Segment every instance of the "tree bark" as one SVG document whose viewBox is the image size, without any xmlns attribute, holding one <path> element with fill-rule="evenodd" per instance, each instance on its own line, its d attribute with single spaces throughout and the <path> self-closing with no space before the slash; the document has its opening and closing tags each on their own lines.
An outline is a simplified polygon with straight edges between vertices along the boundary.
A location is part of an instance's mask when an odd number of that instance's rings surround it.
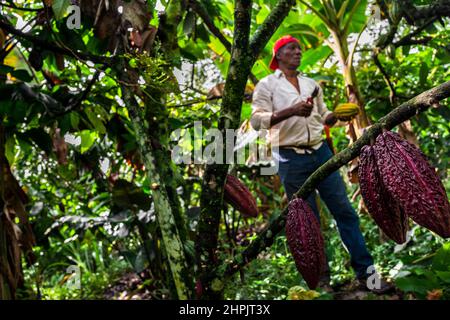
<svg viewBox="0 0 450 320">
<path fill-rule="evenodd" d="M 145 123 L 141 113 L 140 107 L 133 95 L 133 91 L 128 85 L 122 85 L 123 100 L 126 102 L 130 117 L 138 144 L 140 152 L 143 158 L 146 174 L 152 185 L 152 193 L 155 209 L 163 240 L 165 246 L 170 268 L 179 299 L 184 300 L 190 297 L 189 283 L 187 279 L 189 275 L 185 257 L 183 244 L 182 244 L 169 201 L 165 186 L 156 167 L 156 161 L 153 152 L 150 140 L 147 135 L 148 127 Z M 123 71 L 120 77 L 124 83 L 132 83 L 127 73 Z M 125 68 L 121 68 L 118 70 L 125 70 Z M 125 60 L 122 66 L 125 67 Z"/>
<path fill-rule="evenodd" d="M 265 22 L 256 32 L 251 42 L 250 38 L 250 28 L 252 8 L 252 1 L 246 0 L 236 0 L 234 17 L 235 21 L 234 39 L 231 54 L 231 59 L 226 80 L 225 88 L 220 112 L 219 129 L 222 133 L 222 137 L 226 137 L 226 129 L 235 129 L 239 127 L 242 102 L 244 97 L 245 87 L 252 67 L 257 57 L 270 38 L 288 14 L 295 1 L 289 0 L 280 0 Z M 196 242 L 196 256 L 198 268 L 198 284 L 202 289 L 201 299 L 221 298 L 224 284 L 220 279 L 211 279 L 211 271 L 218 263 L 216 254 L 221 213 L 223 193 L 223 188 L 228 170 L 228 163 L 222 164 L 212 164 L 207 166 L 203 177 L 201 199 L 201 210 L 198 228 L 198 236 Z M 225 151 L 222 147 L 224 155 L 223 159 L 227 159 Z"/>
<path fill-rule="evenodd" d="M 198 237 L 196 243 L 196 258 L 202 287 L 204 292 L 202 298 L 206 299 L 215 298 L 221 298 L 223 285 L 220 281 L 209 283 L 208 278 L 211 268 L 217 264 L 218 260 L 216 253 L 223 195 L 223 188 L 229 165 L 225 164 L 214 164 L 207 166 L 203 177 L 201 197 L 201 211 L 198 226 Z M 240 111 L 248 76 L 252 66 L 252 59 L 248 51 L 251 16 L 251 7 L 252 1 L 236 1 L 235 8 L 235 29 L 234 41 L 231 53 L 231 59 L 225 86 L 221 109 L 221 116 L 219 122 L 222 137 L 226 137 L 226 129 L 237 128 L 240 120 Z M 220 149 L 223 153 L 223 158 L 227 163 L 224 144 Z"/>
</svg>

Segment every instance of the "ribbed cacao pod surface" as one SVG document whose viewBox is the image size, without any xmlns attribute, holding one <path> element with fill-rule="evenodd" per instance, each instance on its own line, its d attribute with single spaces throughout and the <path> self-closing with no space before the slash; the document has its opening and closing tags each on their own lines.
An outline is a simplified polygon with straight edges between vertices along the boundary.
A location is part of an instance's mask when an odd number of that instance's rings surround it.
<svg viewBox="0 0 450 320">
<path fill-rule="evenodd" d="M 342 103 L 344 104 L 339 104 L 333 111 L 333 112 L 338 119 L 342 118 L 346 118 L 356 116 L 359 112 L 359 106 L 353 103 Z"/>
<path fill-rule="evenodd" d="M 289 203 L 288 212 L 286 223 L 286 235 L 288 244 L 295 261 L 296 267 L 303 277 L 310 289 L 315 289 L 319 283 L 320 277 L 326 265 L 324 242 L 320 228 L 320 223 L 307 203 L 302 199 L 296 198 Z"/>
<path fill-rule="evenodd" d="M 377 137 L 374 147 L 374 152 L 384 185 L 394 198 L 398 200 L 401 206 L 408 216 L 412 218 L 418 224 L 436 233 L 444 238 L 450 237 L 450 206 L 445 189 L 436 172 L 430 165 L 426 159 L 425 155 L 417 148 L 393 132 L 387 131 Z"/>
<path fill-rule="evenodd" d="M 245 217 L 256 217 L 258 214 L 258 210 L 255 198 L 252 195 L 246 186 L 236 177 L 232 175 L 228 174 L 226 180 L 225 188 L 224 193 L 224 197 L 225 201 L 231 205 L 237 210 Z"/>
<path fill-rule="evenodd" d="M 408 217 L 396 199 L 394 199 L 384 185 L 378 168 L 374 152 L 373 147 L 369 146 L 364 146 L 361 151 L 358 172 L 361 194 L 364 201 L 371 216 L 383 232 L 391 239 L 400 245 L 406 241 L 406 235 L 408 228 Z"/>
</svg>

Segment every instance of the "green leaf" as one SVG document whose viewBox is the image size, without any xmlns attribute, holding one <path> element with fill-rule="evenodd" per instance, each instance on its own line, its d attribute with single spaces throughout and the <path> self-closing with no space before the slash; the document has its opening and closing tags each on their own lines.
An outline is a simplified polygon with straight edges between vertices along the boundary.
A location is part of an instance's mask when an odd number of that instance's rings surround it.
<svg viewBox="0 0 450 320">
<path fill-rule="evenodd" d="M 63 135 L 70 131 L 72 127 L 71 124 L 71 115 L 69 114 L 65 114 L 59 119 L 58 120 L 58 125 L 61 131 L 62 136 Z"/>
<path fill-rule="evenodd" d="M 32 81 L 33 78 L 32 77 L 26 70 L 21 69 L 19 70 L 15 70 L 11 72 L 11 76 L 18 79 L 19 80 L 26 82 L 28 82 Z"/>
<path fill-rule="evenodd" d="M 332 53 L 332 49 L 328 46 L 320 46 L 319 48 L 308 50 L 303 54 L 301 68 L 303 70 L 307 67 L 309 66 L 313 66 L 315 64 L 319 61 L 327 57 Z"/>
<path fill-rule="evenodd" d="M 105 134 L 106 133 L 106 129 L 101 119 L 101 117 L 100 110 L 94 110 L 93 108 L 89 107 L 88 106 L 85 110 L 85 114 L 86 114 L 91 124 L 92 124 L 96 131 L 97 131 L 101 134 Z"/>
<path fill-rule="evenodd" d="M 136 257 L 135 261 L 133 265 L 135 272 L 139 273 L 143 271 L 146 267 L 147 258 L 146 257 L 145 253 L 144 248 L 141 248 Z"/>
<path fill-rule="evenodd" d="M 78 129 L 79 121 L 80 121 L 80 117 L 78 113 L 76 112 L 71 112 L 70 115 L 70 122 L 73 129 Z"/>
<path fill-rule="evenodd" d="M 245 120 L 246 119 L 250 119 L 252 111 L 251 104 L 247 103 L 245 103 L 242 105 L 241 116 L 241 121 Z"/>
<path fill-rule="evenodd" d="M 67 11 L 67 10 L 71 3 L 70 0 L 53 0 L 52 8 L 55 15 L 55 18 L 58 20 L 62 19 Z"/>
<path fill-rule="evenodd" d="M 345 0 L 342 4 L 336 17 L 338 18 L 336 19 L 341 19 L 344 15 L 346 11 L 347 7 L 349 3 L 349 0 Z"/>
<path fill-rule="evenodd" d="M 29 104 L 24 101 L 20 100 L 13 102 L 12 109 L 11 107 L 10 112 L 8 115 L 13 122 L 16 123 L 22 123 L 27 121 L 25 120 L 27 116 L 31 110 L 29 108 Z"/>
<path fill-rule="evenodd" d="M 436 271 L 436 275 L 443 281 L 449 284 L 450 284 L 450 271 Z"/>
<path fill-rule="evenodd" d="M 428 67 L 427 63 L 423 62 L 421 65 L 419 72 L 419 84 L 422 88 L 426 83 L 429 71 L 429 67 Z"/>
<path fill-rule="evenodd" d="M 188 36 L 192 34 L 194 30 L 196 22 L 196 14 L 192 11 L 188 11 L 185 17 L 183 26 L 183 30 L 186 35 L 188 35 Z"/>
<path fill-rule="evenodd" d="M 6 65 L 2 65 L 4 64 L 0 65 L 0 74 L 6 74 L 11 72 L 15 69 L 13 67 Z"/>
<path fill-rule="evenodd" d="M 434 110 L 434 112 L 438 113 L 440 115 L 445 119 L 450 119 L 450 107 L 449 107 L 445 105 L 441 105 L 440 107 Z"/>
<path fill-rule="evenodd" d="M 142 210 L 147 211 L 150 209 L 152 201 L 150 197 L 140 188 L 129 182 L 122 179 L 115 182 L 112 192 L 112 198 L 114 205 L 123 209 L 131 209 L 135 206 Z"/>
<path fill-rule="evenodd" d="M 423 113 L 422 113 L 417 116 L 417 121 L 422 128 L 428 128 L 430 126 L 430 122 L 427 114 Z"/>
<path fill-rule="evenodd" d="M 4 116 L 9 115 L 12 108 L 13 102 L 9 100 L 0 100 L 0 116 Z"/>
<path fill-rule="evenodd" d="M 5 155 L 10 165 L 13 165 L 15 161 L 15 140 L 14 136 L 11 136 L 6 140 L 5 145 Z"/>
<path fill-rule="evenodd" d="M 81 153 L 84 153 L 90 149 L 95 142 L 98 137 L 98 134 L 95 132 L 88 130 L 84 130 L 80 133 L 81 141 Z"/>
<path fill-rule="evenodd" d="M 443 244 L 442 248 L 439 249 L 434 257 L 432 261 L 432 268 L 433 270 L 446 271 L 450 271 L 450 242 L 446 242 L 448 243 Z"/>
<path fill-rule="evenodd" d="M 48 155 L 52 152 L 53 145 L 52 140 L 48 133 L 44 130 L 41 128 L 35 128 L 25 132 L 22 136 L 27 139 L 31 140 L 32 141 L 41 149 Z"/>
<path fill-rule="evenodd" d="M 258 25 L 262 24 L 270 13 L 270 8 L 266 5 L 262 5 L 256 16 L 256 22 Z"/>
<path fill-rule="evenodd" d="M 406 46 L 402 46 L 402 52 L 403 56 L 407 57 L 409 54 L 409 52 L 411 48 L 411 46 L 407 45 Z"/>
<path fill-rule="evenodd" d="M 176 129 L 184 127 L 185 123 L 179 119 L 175 118 L 168 118 L 168 122 L 172 130 L 176 130 Z"/>
<path fill-rule="evenodd" d="M 426 278 L 421 277 L 407 276 L 408 277 L 398 278 L 395 282 L 397 287 L 403 291 L 408 292 L 414 292 L 422 294 L 426 294 L 428 290 L 429 291 L 435 289 L 437 284 L 430 282 L 430 280 Z"/>
</svg>

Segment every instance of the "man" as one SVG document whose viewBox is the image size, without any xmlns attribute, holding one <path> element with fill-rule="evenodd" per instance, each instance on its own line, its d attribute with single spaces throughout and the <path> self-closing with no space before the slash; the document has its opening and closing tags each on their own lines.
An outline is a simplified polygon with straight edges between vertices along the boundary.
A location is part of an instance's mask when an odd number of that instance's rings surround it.
<svg viewBox="0 0 450 320">
<path fill-rule="evenodd" d="M 297 70 L 301 62 L 302 53 L 299 41 L 291 36 L 285 36 L 278 40 L 274 46 L 272 60 L 269 67 L 275 72 L 261 80 L 256 87 L 253 95 L 251 124 L 255 130 L 264 129 L 270 129 L 270 141 L 273 146 L 278 146 L 278 152 L 273 152 L 274 159 L 279 162 L 279 174 L 289 200 L 309 176 L 332 156 L 330 149 L 327 144 L 323 142 L 322 133 L 325 124 L 331 126 L 338 122 L 333 113 L 327 109 L 324 103 L 322 90 L 314 80 L 301 75 Z M 320 196 L 327 206 L 336 221 L 342 241 L 351 255 L 351 264 L 361 285 L 366 289 L 368 273 L 368 268 L 373 265 L 373 260 L 367 249 L 361 232 L 359 228 L 359 219 L 349 201 L 346 192 L 345 185 L 338 171 L 336 171 L 321 182 L 317 188 Z M 311 194 L 307 201 L 318 219 L 320 219 L 315 200 L 315 194 Z M 372 290 L 378 293 L 386 292 L 390 287 L 384 280 L 380 288 Z M 317 97 L 310 103 L 306 102 L 313 94 L 315 88 L 319 89 Z M 326 286 L 330 275 L 324 275 L 321 283 Z"/>
</svg>

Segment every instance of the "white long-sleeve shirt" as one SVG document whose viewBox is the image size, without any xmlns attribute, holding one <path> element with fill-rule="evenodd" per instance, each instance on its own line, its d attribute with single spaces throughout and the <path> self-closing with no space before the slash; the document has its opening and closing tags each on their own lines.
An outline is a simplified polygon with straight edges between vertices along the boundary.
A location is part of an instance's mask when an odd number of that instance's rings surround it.
<svg viewBox="0 0 450 320">
<path fill-rule="evenodd" d="M 309 146 L 316 150 L 322 145 L 322 139 L 323 123 L 326 118 L 331 112 L 324 103 L 323 98 L 323 92 L 319 85 L 312 79 L 298 74 L 298 81 L 300 89 L 300 94 L 297 90 L 294 85 L 289 82 L 281 70 L 277 69 L 274 73 L 264 78 L 257 84 L 253 93 L 251 124 L 255 130 L 264 129 L 270 129 L 269 139 L 272 146 L 284 147 L 305 146 Z M 310 117 L 293 116 L 280 122 L 270 128 L 270 120 L 273 113 L 290 107 L 299 102 L 308 100 L 306 99 L 312 95 L 315 87 L 319 87 L 319 92 L 314 101 L 314 105 Z M 299 153 L 306 153 L 303 149 L 293 148 Z"/>
</svg>

